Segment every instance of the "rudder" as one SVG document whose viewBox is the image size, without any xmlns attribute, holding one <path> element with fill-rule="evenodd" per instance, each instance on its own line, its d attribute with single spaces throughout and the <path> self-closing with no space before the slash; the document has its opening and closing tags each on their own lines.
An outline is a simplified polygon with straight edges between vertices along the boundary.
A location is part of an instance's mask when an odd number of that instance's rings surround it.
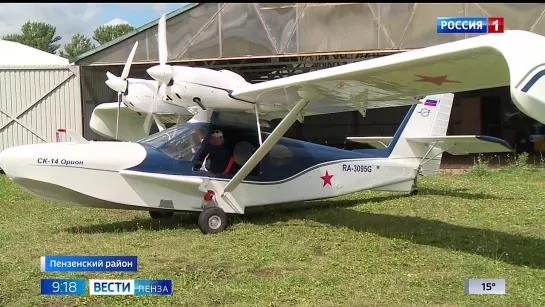
<svg viewBox="0 0 545 307">
<path fill-rule="evenodd" d="M 439 136 L 445 136 L 447 132 L 454 96 L 451 92 L 446 94 L 430 95 L 421 100 L 421 104 L 415 105 L 407 115 L 402 124 L 399 128 L 389 146 L 391 151 L 390 158 L 412 160 L 418 165 L 424 156 L 427 159 L 434 158 L 423 165 L 421 170 L 424 175 L 432 175 L 439 171 L 442 155 L 440 149 L 434 148 L 429 153 L 429 147 L 407 141 L 406 137 Z"/>
</svg>

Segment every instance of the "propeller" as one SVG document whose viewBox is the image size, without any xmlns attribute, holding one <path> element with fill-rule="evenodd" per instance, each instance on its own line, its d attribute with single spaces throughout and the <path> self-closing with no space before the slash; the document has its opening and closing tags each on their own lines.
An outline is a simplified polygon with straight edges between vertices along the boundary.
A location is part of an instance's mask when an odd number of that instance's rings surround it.
<svg viewBox="0 0 545 307">
<path fill-rule="evenodd" d="M 171 86 L 173 82 L 173 74 L 174 74 L 172 66 L 166 64 L 168 54 L 166 32 L 166 16 L 164 13 L 159 20 L 158 29 L 158 43 L 159 61 L 159 65 L 154 66 L 147 69 L 147 73 L 155 80 L 159 82 L 158 93 L 162 91 L 162 84 L 166 84 L 167 86 Z M 166 87 L 165 90 L 166 93 Z"/>
<path fill-rule="evenodd" d="M 174 70 L 172 66 L 166 64 L 168 55 L 168 50 L 166 32 L 166 16 L 164 13 L 160 19 L 158 25 L 158 42 L 159 64 L 147 69 L 147 73 L 155 80 L 159 82 L 156 98 L 161 100 L 170 99 L 167 92 L 172 91 L 174 83 Z M 202 110 L 206 110 L 205 106 L 201 102 L 201 101 L 198 97 L 192 101 L 199 106 Z"/>
<path fill-rule="evenodd" d="M 146 71 L 152 78 L 158 82 L 158 85 L 154 104 L 150 104 L 150 109 L 145 120 L 145 126 L 147 127 L 150 123 L 151 119 L 153 118 L 160 131 L 165 128 L 160 120 L 158 115 L 154 114 L 157 109 L 158 100 L 163 100 L 168 99 L 168 88 L 174 85 L 174 71 L 172 66 L 166 64 L 168 56 L 168 50 L 166 32 L 166 16 L 164 13 L 159 20 L 158 27 L 158 42 L 159 64 L 149 68 Z"/>
<path fill-rule="evenodd" d="M 150 126 L 150 122 L 152 118 L 153 118 L 159 129 L 160 132 L 164 129 L 164 125 L 163 124 L 157 115 L 153 113 L 156 112 L 158 108 L 157 109 L 158 100 L 162 97 L 166 96 L 166 86 L 165 84 L 161 84 L 161 82 L 158 82 L 158 86 L 155 99 L 153 104 L 150 104 L 144 123 L 144 127 L 146 127 Z M 158 96 L 161 94 L 163 96 Z"/>
<path fill-rule="evenodd" d="M 122 72 L 121 77 L 118 77 L 109 72 L 106 73 L 108 80 L 104 81 L 110 88 L 118 93 L 118 106 L 117 111 L 116 134 L 116 141 L 118 138 L 119 118 L 120 112 L 120 107 L 122 102 L 124 102 L 124 98 L 128 93 L 128 81 L 127 79 L 134 56 L 138 45 L 138 40 L 133 47 L 129 56 Z"/>
</svg>

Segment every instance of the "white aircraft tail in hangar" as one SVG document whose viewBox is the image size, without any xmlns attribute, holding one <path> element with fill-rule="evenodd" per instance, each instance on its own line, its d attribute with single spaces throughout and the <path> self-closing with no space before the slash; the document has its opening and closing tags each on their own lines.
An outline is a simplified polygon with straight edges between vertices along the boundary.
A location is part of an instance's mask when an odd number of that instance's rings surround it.
<svg viewBox="0 0 545 307">
<path fill-rule="evenodd" d="M 122 102 L 136 113 L 135 100 L 151 108 L 142 124 L 147 127 L 146 120 L 156 120 L 159 100 L 179 109 L 183 108 L 193 115 L 192 119 L 133 142 L 90 142 L 71 132 L 73 142 L 30 145 L 9 148 L 0 153 L 0 168 L 21 187 L 37 195 L 61 202 L 94 207 L 148 210 L 153 217 L 165 217 L 177 211 L 199 211 L 199 228 L 205 233 L 218 233 L 226 228 L 228 214 L 243 214 L 247 207 L 328 198 L 363 190 L 415 192 L 418 172 L 437 172 L 442 151 L 457 154 L 512 151 L 506 141 L 486 136 L 445 136 L 453 95 L 447 94 L 509 85 L 513 102 L 522 112 L 541 122 L 545 122 L 545 44 L 545 37 L 524 30 L 485 35 L 383 57 L 254 84 L 250 84 L 234 72 L 167 64 L 166 19 L 163 15 L 158 24 L 159 64 L 146 70 L 155 81 L 127 78 L 134 48 L 121 77 L 108 75 L 108 85 L 119 93 L 118 111 Z M 345 150 L 282 137 L 293 124 L 309 116 L 358 110 L 365 117 L 368 109 L 400 106 L 411 105 L 411 109 L 385 148 Z M 97 127 L 103 127 L 106 134 L 119 136 L 123 130 L 117 110 L 109 115 L 98 116 Z M 261 131 L 262 124 L 273 119 L 282 119 L 270 134 Z M 128 138 L 136 137 L 126 126 L 124 132 Z M 133 85 L 140 84 L 143 90 L 137 91 Z M 351 138 L 361 143 L 365 138 Z"/>
</svg>

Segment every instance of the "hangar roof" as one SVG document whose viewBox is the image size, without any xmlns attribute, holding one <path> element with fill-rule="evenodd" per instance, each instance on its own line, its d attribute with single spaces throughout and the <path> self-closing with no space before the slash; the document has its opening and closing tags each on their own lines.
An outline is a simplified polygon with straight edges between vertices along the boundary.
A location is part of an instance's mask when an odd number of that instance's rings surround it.
<svg viewBox="0 0 545 307">
<path fill-rule="evenodd" d="M 69 64 L 68 59 L 34 48 L 15 42 L 4 40 L 0 40 L 0 66 L 55 66 L 59 65 L 68 66 Z"/>
<path fill-rule="evenodd" d="M 167 15 L 167 38 L 169 53 L 169 62 L 260 57 L 277 57 L 299 55 L 312 55 L 328 53 L 371 52 L 383 50 L 394 51 L 425 47 L 471 37 L 476 34 L 436 34 L 436 17 L 449 16 L 504 16 L 506 29 L 521 29 L 545 35 L 545 4 L 539 3 L 191 3 Z M 135 41 L 140 41 L 133 63 L 153 63 L 158 61 L 157 40 L 157 19 L 113 41 L 98 47 L 71 60 L 79 65 L 101 65 L 124 64 Z"/>
</svg>

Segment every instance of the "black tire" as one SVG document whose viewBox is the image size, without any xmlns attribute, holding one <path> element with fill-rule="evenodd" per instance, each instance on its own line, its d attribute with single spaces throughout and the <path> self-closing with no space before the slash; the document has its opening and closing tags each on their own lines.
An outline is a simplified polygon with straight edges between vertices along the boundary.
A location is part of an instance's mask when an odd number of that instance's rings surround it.
<svg viewBox="0 0 545 307">
<path fill-rule="evenodd" d="M 207 234 L 214 234 L 219 233 L 226 229 L 228 222 L 228 217 L 226 213 L 222 209 L 217 207 L 207 208 L 202 211 L 199 216 L 198 221 L 198 225 L 202 233 Z"/>
<path fill-rule="evenodd" d="M 418 187 L 417 189 L 413 189 L 410 193 L 410 195 L 418 195 L 419 189 L 418 191 Z"/>
<path fill-rule="evenodd" d="M 173 216 L 173 212 L 152 211 L 149 211 L 150 217 L 153 219 L 163 219 L 170 218 Z"/>
</svg>

